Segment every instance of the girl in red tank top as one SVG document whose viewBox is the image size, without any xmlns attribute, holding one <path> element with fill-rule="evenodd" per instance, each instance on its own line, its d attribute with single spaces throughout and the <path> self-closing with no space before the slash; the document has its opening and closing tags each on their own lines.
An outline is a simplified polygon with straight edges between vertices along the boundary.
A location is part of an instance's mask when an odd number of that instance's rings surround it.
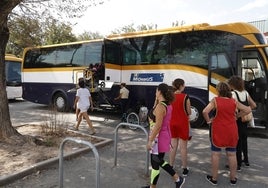
<svg viewBox="0 0 268 188">
<path fill-rule="evenodd" d="M 183 93 L 185 87 L 185 83 L 183 79 L 178 78 L 174 80 L 172 84 L 175 91 L 174 93 L 175 95 L 175 99 L 172 103 L 172 114 L 170 123 L 171 137 L 172 137 L 171 142 L 172 148 L 170 152 L 170 163 L 173 167 L 174 163 L 178 146 L 179 147 L 181 158 L 182 172 L 183 176 L 187 176 L 189 171 L 188 167 L 187 166 L 187 156 L 188 152 L 187 147 L 188 140 L 190 139 L 189 133 L 190 129 L 189 115 L 191 114 L 191 110 L 190 106 L 191 106 L 189 98 L 187 94 Z"/>
</svg>

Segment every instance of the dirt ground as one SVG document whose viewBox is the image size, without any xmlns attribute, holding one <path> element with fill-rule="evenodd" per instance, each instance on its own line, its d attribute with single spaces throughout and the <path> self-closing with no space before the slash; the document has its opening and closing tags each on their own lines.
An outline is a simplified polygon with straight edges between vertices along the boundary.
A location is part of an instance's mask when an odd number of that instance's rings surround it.
<svg viewBox="0 0 268 188">
<path fill-rule="evenodd" d="M 77 132 L 69 130 L 60 131 L 54 131 L 54 135 L 49 131 L 40 125 L 25 125 L 23 126 L 17 127 L 18 132 L 23 135 L 29 135 L 33 136 L 42 142 L 36 144 L 32 142 L 22 144 L 18 143 L 0 142 L 0 176 L 11 174 L 24 169 L 36 163 L 55 157 L 59 156 L 59 151 L 60 145 L 65 137 L 73 137 L 87 141 L 88 141 L 94 144 L 101 141 L 100 139 L 90 135 L 81 134 Z M 67 142 L 64 147 L 64 154 L 66 154 L 82 148 L 87 147 L 84 145 L 71 142 Z"/>
</svg>

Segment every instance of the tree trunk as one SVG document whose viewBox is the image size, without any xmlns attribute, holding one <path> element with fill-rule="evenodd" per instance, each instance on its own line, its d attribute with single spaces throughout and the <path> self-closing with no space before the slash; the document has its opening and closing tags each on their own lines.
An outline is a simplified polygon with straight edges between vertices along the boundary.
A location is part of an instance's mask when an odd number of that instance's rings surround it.
<svg viewBox="0 0 268 188">
<path fill-rule="evenodd" d="M 5 69 L 5 61 L 4 63 L 5 57 L 5 50 L 9 37 L 9 31 L 7 25 L 7 15 L 5 18 L 2 14 L 0 17 L 0 68 L 0 140 L 3 140 L 10 137 L 16 135 L 20 135 L 17 131 L 12 125 L 10 118 L 9 108 L 8 103 L 6 88 Z"/>
</svg>

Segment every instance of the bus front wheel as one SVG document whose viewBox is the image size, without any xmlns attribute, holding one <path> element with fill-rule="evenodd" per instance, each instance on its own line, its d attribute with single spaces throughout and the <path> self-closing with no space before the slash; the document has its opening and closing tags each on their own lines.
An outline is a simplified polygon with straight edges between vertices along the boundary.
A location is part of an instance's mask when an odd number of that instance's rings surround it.
<svg viewBox="0 0 268 188">
<path fill-rule="evenodd" d="M 67 107 L 67 100 L 64 94 L 62 93 L 56 93 L 53 98 L 53 106 L 57 111 L 62 112 L 66 111 Z"/>
<path fill-rule="evenodd" d="M 191 127 L 195 128 L 200 127 L 204 124 L 204 119 L 202 113 L 203 108 L 204 108 L 202 104 L 196 100 L 192 99 L 191 102 L 191 110 L 190 121 Z"/>
</svg>

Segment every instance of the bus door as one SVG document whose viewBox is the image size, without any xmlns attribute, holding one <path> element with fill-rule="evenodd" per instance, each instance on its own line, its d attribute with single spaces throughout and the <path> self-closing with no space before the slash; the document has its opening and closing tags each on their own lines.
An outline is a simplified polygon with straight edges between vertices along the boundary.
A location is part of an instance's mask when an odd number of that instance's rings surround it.
<svg viewBox="0 0 268 188">
<path fill-rule="evenodd" d="M 238 75 L 242 75 L 241 76 L 245 82 L 245 88 L 248 92 L 257 105 L 257 107 L 253 112 L 256 127 L 257 126 L 259 126 L 259 128 L 267 128 L 267 122 L 268 117 L 267 110 L 268 105 L 267 102 L 267 70 L 266 65 L 264 62 L 265 60 L 260 56 L 259 52 L 256 48 L 256 46 L 254 46 L 255 49 L 251 49 L 247 51 L 241 52 L 239 53 L 238 58 L 239 63 L 238 70 Z"/>
<path fill-rule="evenodd" d="M 104 42 L 104 51 L 103 60 L 105 68 L 105 73 L 104 80 L 99 82 L 103 82 L 101 84 L 101 86 L 106 88 L 110 88 L 112 87 L 114 83 L 119 83 L 123 80 L 121 80 L 122 76 L 122 65 L 121 67 L 122 62 L 122 58 L 121 54 L 122 49 L 121 48 L 121 44 L 111 40 L 105 39 Z"/>
<path fill-rule="evenodd" d="M 209 101 L 214 97 L 217 95 L 216 89 L 216 85 L 220 82 L 222 81 L 226 81 L 229 78 L 234 74 L 234 70 L 232 65 L 229 59 L 225 53 L 217 53 L 215 54 L 211 54 L 209 57 L 208 79 L 208 97 Z"/>
</svg>

